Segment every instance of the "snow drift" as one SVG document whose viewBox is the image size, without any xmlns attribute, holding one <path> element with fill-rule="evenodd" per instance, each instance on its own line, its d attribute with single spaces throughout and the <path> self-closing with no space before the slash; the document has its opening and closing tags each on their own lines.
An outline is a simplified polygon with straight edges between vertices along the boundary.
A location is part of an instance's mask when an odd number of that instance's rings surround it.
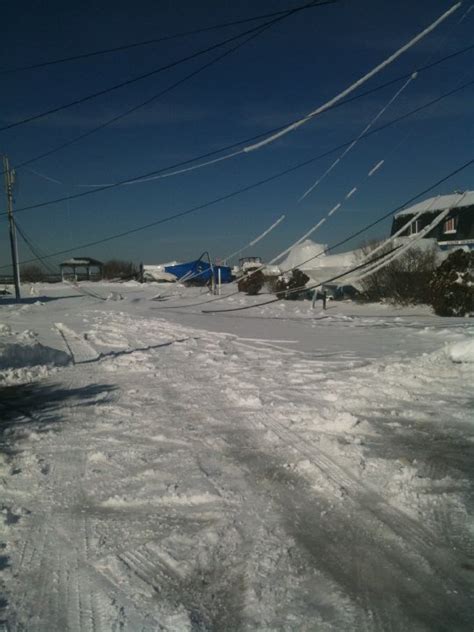
<svg viewBox="0 0 474 632">
<path fill-rule="evenodd" d="M 7 383 L 26 382 L 49 373 L 53 368 L 68 365 L 72 359 L 66 352 L 44 345 L 37 341 L 34 333 L 29 331 L 17 334 L 6 331 L 0 331 L 0 335 L 3 334 L 0 339 L 0 383 Z"/>
<path fill-rule="evenodd" d="M 458 363 L 474 363 L 474 336 L 469 340 L 465 340 L 452 344 L 447 348 L 447 352 L 448 356 L 453 362 Z"/>
<path fill-rule="evenodd" d="M 291 249 L 287 257 L 280 265 L 282 272 L 292 269 L 298 268 L 306 273 L 310 278 L 312 282 L 322 282 L 350 270 L 353 267 L 357 265 L 360 260 L 360 250 L 350 251 L 345 253 L 328 255 L 325 251 L 328 245 L 315 243 L 311 239 L 307 239 L 300 244 Z"/>
</svg>

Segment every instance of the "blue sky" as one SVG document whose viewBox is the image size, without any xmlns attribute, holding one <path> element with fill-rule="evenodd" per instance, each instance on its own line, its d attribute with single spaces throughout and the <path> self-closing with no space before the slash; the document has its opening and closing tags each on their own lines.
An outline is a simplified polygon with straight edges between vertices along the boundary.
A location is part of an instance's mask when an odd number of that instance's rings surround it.
<svg viewBox="0 0 474 632">
<path fill-rule="evenodd" d="M 281 125 L 317 107 L 373 67 L 452 5 L 444 0 L 398 1 L 342 0 L 336 4 L 309 10 L 292 16 L 151 105 L 80 142 L 18 171 L 14 205 L 20 207 L 85 190 L 78 185 L 107 183 L 133 177 L 219 148 Z M 468 89 L 358 144 L 340 166 L 300 205 L 296 199 L 330 165 L 337 153 L 286 176 L 193 215 L 121 239 L 75 252 L 104 260 L 118 258 L 148 263 L 193 258 L 208 249 L 214 257 L 223 257 L 260 233 L 284 212 L 288 218 L 252 252 L 268 259 L 314 224 L 355 185 L 361 189 L 314 236 L 315 241 L 332 244 L 407 199 L 473 156 L 473 88 Z M 144 224 L 226 194 L 325 151 L 356 136 L 398 88 L 398 84 L 320 116 L 292 134 L 256 152 L 181 176 L 106 191 L 75 200 L 19 213 L 17 220 L 41 248 L 52 253 Z M 299 5 L 294 0 L 228 1 L 208 0 L 130 1 L 65 3 L 51 0 L 47 3 L 29 0 L 19 10 L 11 3 L 4 8 L 0 34 L 3 46 L 2 65 L 4 69 L 211 25 Z M 47 68 L 1 75 L 0 127 L 138 75 L 217 42 L 252 26 L 242 25 Z M 13 166 L 82 133 L 160 91 L 217 54 L 213 52 L 178 67 L 49 117 L 0 133 L 0 152 L 8 154 Z M 474 10 L 457 24 L 471 3 L 467 3 L 432 34 L 364 87 L 370 88 L 472 43 Z M 381 119 L 380 124 L 474 78 L 473 51 L 419 75 Z M 440 193 L 474 187 L 474 169 L 470 168 L 439 189 Z M 9 262 L 6 219 L 0 221 L 1 266 Z M 385 165 L 370 181 L 363 182 L 368 169 L 383 158 Z M 367 238 L 388 234 L 389 220 L 367 234 Z M 20 242 L 21 260 L 32 258 L 26 246 Z"/>
</svg>

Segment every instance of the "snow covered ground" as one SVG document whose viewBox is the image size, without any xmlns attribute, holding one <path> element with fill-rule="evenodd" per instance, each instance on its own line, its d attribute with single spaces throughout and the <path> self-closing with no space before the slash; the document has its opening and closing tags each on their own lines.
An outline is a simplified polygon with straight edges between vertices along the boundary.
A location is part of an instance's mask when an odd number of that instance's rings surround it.
<svg viewBox="0 0 474 632">
<path fill-rule="evenodd" d="M 199 290 L 130 284 L 81 284 L 81 292 L 67 285 L 36 286 L 21 306 L 0 298 L 1 483 L 0 574 L 4 596 L 0 601 L 0 629 L 31 632 L 186 631 L 394 631 L 473 630 L 474 526 L 472 517 L 474 460 L 474 329 L 469 319 L 439 319 L 424 308 L 395 309 L 388 306 L 329 302 L 327 311 L 311 310 L 308 302 L 283 302 L 242 312 L 203 315 L 200 303 L 210 298 Z M 235 295 L 212 307 L 239 306 L 264 299 Z M 179 291 L 182 296 L 166 300 L 150 299 Z"/>
</svg>

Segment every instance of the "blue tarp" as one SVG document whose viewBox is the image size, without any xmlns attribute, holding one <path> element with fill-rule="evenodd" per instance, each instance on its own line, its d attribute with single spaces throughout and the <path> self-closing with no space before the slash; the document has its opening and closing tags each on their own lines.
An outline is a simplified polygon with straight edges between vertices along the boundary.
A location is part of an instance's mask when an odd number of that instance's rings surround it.
<svg viewBox="0 0 474 632">
<path fill-rule="evenodd" d="M 230 283 L 233 279 L 230 267 L 226 266 L 212 266 L 207 262 L 199 259 L 191 262 L 165 267 L 165 272 L 175 275 L 178 279 L 184 282 L 189 279 L 191 282 L 202 283 L 203 285 L 211 280 L 212 276 L 212 269 L 214 272 L 214 279 L 217 284 L 218 280 L 218 270 L 220 270 L 221 278 L 221 283 Z"/>
</svg>

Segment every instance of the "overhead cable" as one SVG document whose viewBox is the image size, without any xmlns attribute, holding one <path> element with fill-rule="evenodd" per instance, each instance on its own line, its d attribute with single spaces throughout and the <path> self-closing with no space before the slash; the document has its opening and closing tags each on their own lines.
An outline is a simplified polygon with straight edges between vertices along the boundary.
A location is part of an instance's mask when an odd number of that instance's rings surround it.
<svg viewBox="0 0 474 632">
<path fill-rule="evenodd" d="M 361 271 L 360 275 L 350 277 L 345 279 L 346 282 L 352 282 L 359 281 L 375 273 L 401 256 L 417 242 L 423 238 L 439 224 L 462 200 L 466 194 L 464 194 L 453 207 L 450 207 L 441 212 L 435 219 L 414 237 L 405 244 L 396 247 L 387 252 L 383 252 L 376 257 L 369 260 L 366 256 L 362 262 L 348 270 L 330 278 L 311 285 L 306 285 L 286 290 L 285 295 L 293 294 L 304 290 L 309 291 L 317 289 L 341 279 L 357 271 Z M 203 313 L 211 313 L 218 314 L 222 312 L 226 312 L 241 311 L 267 305 L 282 300 L 278 297 L 273 299 L 250 305 L 232 308 L 227 308 L 216 310 L 202 310 Z M 318 257 L 322 253 L 318 253 Z M 302 266 L 301 262 L 298 266 Z"/>
<path fill-rule="evenodd" d="M 241 38 L 262 28 L 262 24 L 241 33 L 233 36 L 179 59 L 127 80 L 77 99 L 42 112 L 11 123 L 0 128 L 0 132 L 26 124 L 64 110 L 91 100 L 142 80 L 172 68 Z M 316 3 L 312 2 L 298 7 L 275 19 L 276 22 L 300 11 L 308 9 L 319 5 Z"/>
<path fill-rule="evenodd" d="M 202 313 L 211 314 L 209 313 L 216 314 L 239 311 L 242 311 L 253 308 L 263 306 L 277 302 L 281 300 L 279 297 L 275 297 L 275 298 L 251 305 L 247 305 L 236 307 L 217 309 L 208 309 L 202 310 Z M 300 292 L 303 288 L 308 291 L 318 288 L 338 280 L 346 275 L 348 273 L 344 272 L 318 283 L 307 286 L 285 290 L 285 294 L 292 294 L 296 292 Z M 352 268 L 352 272 L 366 267 L 367 263 L 362 263 Z M 387 253 L 384 253 L 377 258 L 385 257 Z M 388 254 L 391 254 L 396 248 Z M 225 297 L 217 297 L 221 299 Z"/>
<path fill-rule="evenodd" d="M 261 26 L 256 31 L 256 32 L 214 58 L 172 84 L 145 100 L 139 103 L 83 133 L 71 139 L 52 149 L 24 161 L 15 167 L 17 170 L 41 159 L 49 156 L 86 138 L 128 116 L 146 106 L 151 104 L 205 70 L 239 49 L 262 34 L 269 28 L 275 24 L 276 20 Z M 62 183 L 52 178 L 52 180 L 62 184 Z"/>
<path fill-rule="evenodd" d="M 303 262 L 299 262 L 299 266 L 303 265 L 336 248 L 347 243 L 383 221 L 397 212 L 405 208 L 417 200 L 456 175 L 474 164 L 474 158 L 472 158 L 413 196 L 397 207 L 382 215 L 378 218 L 338 242 L 332 244 L 316 255 Z M 72 252 L 76 250 L 106 242 L 116 238 L 148 227 L 150 225 L 136 229 L 103 239 L 79 245 L 75 247 L 51 253 L 48 257 L 49 258 Z M 223 296 L 219 296 L 204 302 L 208 303 L 227 298 Z M 152 224 L 155 225 L 164 221 L 170 221 L 165 218 Z M 23 261 L 21 264 L 29 263 L 31 261 Z M 0 269 L 5 268 L 10 266 L 0 266 Z"/>
<path fill-rule="evenodd" d="M 135 181 L 142 182 L 152 180 L 152 175 L 163 174 L 165 178 L 169 170 L 177 169 L 177 174 L 203 167 L 227 159 L 226 155 L 216 160 L 194 165 L 188 169 L 178 169 L 199 160 L 204 160 L 220 153 L 234 149 L 250 142 L 255 141 L 272 133 L 283 129 L 292 122 L 270 129 L 253 136 L 186 160 L 168 166 L 152 172 L 114 183 L 112 185 L 121 186 Z M 15 164 L 15 169 L 18 170 L 25 166 L 49 156 L 87 137 L 136 111 L 149 103 L 149 98 L 130 109 L 78 136 L 47 151 Z M 340 101 L 327 109 L 324 113 L 370 95 L 411 77 L 413 73 L 406 73 L 363 92 L 357 94 Z M 474 43 L 437 60 L 417 68 L 415 72 L 419 74 L 445 62 L 474 50 Z M 112 186 L 111 184 L 99 185 L 83 185 L 97 188 Z M 232 155 L 239 155 L 243 152 L 239 151 Z M 162 96 L 159 92 L 156 97 Z"/>
<path fill-rule="evenodd" d="M 220 157 L 197 164 L 158 175 L 126 181 L 123 185 L 138 184 L 152 180 L 166 178 L 198 169 L 242 155 L 260 148 L 302 125 L 313 118 L 338 105 L 344 97 L 348 95 L 386 67 L 426 36 L 455 11 L 459 8 L 462 3 L 458 3 L 445 13 L 428 27 L 394 53 L 384 61 L 350 86 L 305 117 L 280 128 L 269 137 Z M 418 70 L 410 73 L 406 82 L 396 93 L 374 120 L 361 134 L 368 130 L 402 92 L 418 75 Z M 317 182 L 303 196 L 302 200 L 319 182 Z M 102 187 L 107 185 L 84 185 Z M 360 139 L 353 140 L 353 146 Z M 345 154 L 353 148 L 349 147 Z M 328 172 L 334 167 L 330 167 Z"/>
<path fill-rule="evenodd" d="M 364 128 L 357 137 L 336 159 L 313 183 L 301 196 L 298 201 L 299 202 L 303 201 L 334 169 L 356 145 L 361 138 L 370 130 L 379 119 L 403 92 L 417 77 L 418 73 L 414 72 L 377 113 Z"/>
<path fill-rule="evenodd" d="M 426 28 L 387 58 L 334 97 L 305 116 L 278 132 L 252 145 L 245 147 L 244 151 L 249 152 L 254 151 L 275 141 L 288 133 L 293 131 L 300 127 L 332 105 L 336 103 L 365 83 L 371 78 L 392 63 L 399 57 L 430 33 L 460 7 L 462 3 L 459 2 L 454 5 Z"/>
<path fill-rule="evenodd" d="M 392 126 L 400 121 L 410 117 L 463 90 L 474 85 L 474 80 L 471 80 L 410 111 L 378 127 L 371 130 L 361 138 L 367 138 Z M 276 174 L 247 187 L 240 189 L 235 195 L 239 192 L 243 192 L 271 181 L 290 173 L 329 155 L 349 145 L 355 139 L 352 139 L 325 152 L 295 165 Z M 22 207 L 15 209 L 15 213 L 23 212 L 29 210 L 40 208 L 65 201 L 82 197 L 103 191 L 113 189 L 131 180 L 124 180 L 124 181 L 105 186 L 99 189 L 94 189 Z M 144 175 L 143 178 L 158 171 L 154 171 Z M 4 210 L 0 216 L 8 214 Z"/>
<path fill-rule="evenodd" d="M 36 69 L 64 63 L 122 51 L 130 49 L 164 42 L 193 35 L 243 24 L 250 22 L 274 17 L 285 14 L 294 9 L 288 9 L 259 15 L 209 26 L 164 36 L 121 45 L 105 49 L 101 49 L 87 52 L 71 56 L 54 59 L 23 66 L 0 70 L 0 76 L 18 72 Z M 311 3 L 311 6 L 320 6 L 333 4 L 339 0 L 328 0 L 324 1 Z"/>
<path fill-rule="evenodd" d="M 467 168 L 474 164 L 474 157 L 460 166 L 415 195 L 397 207 L 384 214 L 375 220 L 367 224 L 360 229 L 352 233 L 345 238 L 335 243 L 328 246 L 304 261 L 299 262 L 297 266 L 294 266 L 282 272 L 284 274 L 291 272 L 304 265 L 353 240 L 401 210 L 407 207 L 417 200 Z M 238 291 L 228 295 L 215 297 L 199 303 L 194 303 L 183 305 L 179 307 L 191 307 L 203 305 L 226 299 L 238 294 Z M 174 307 L 162 307 L 159 309 L 171 309 Z M 323 282 L 326 283 L 335 280 L 334 278 Z M 254 306 L 268 304 L 262 303 Z M 234 311 L 232 309 L 222 311 Z M 345 275 L 339 275 L 338 278 Z"/>
<path fill-rule="evenodd" d="M 427 236 L 432 231 L 445 219 L 447 215 L 461 204 L 462 200 L 467 196 L 465 192 L 456 203 L 453 207 L 449 207 L 440 213 L 426 226 L 420 231 L 411 235 L 405 243 L 400 245 L 399 250 L 387 257 L 382 261 L 370 266 L 367 270 L 364 270 L 361 274 L 354 277 L 350 277 L 345 281 L 353 283 L 357 281 L 357 282 L 377 272 L 384 267 L 398 258 L 417 243 Z M 368 264 L 374 264 L 374 260 L 370 260 Z M 366 259 L 372 255 L 371 252 L 366 258 Z M 346 273 L 351 275 L 352 270 Z"/>
</svg>

